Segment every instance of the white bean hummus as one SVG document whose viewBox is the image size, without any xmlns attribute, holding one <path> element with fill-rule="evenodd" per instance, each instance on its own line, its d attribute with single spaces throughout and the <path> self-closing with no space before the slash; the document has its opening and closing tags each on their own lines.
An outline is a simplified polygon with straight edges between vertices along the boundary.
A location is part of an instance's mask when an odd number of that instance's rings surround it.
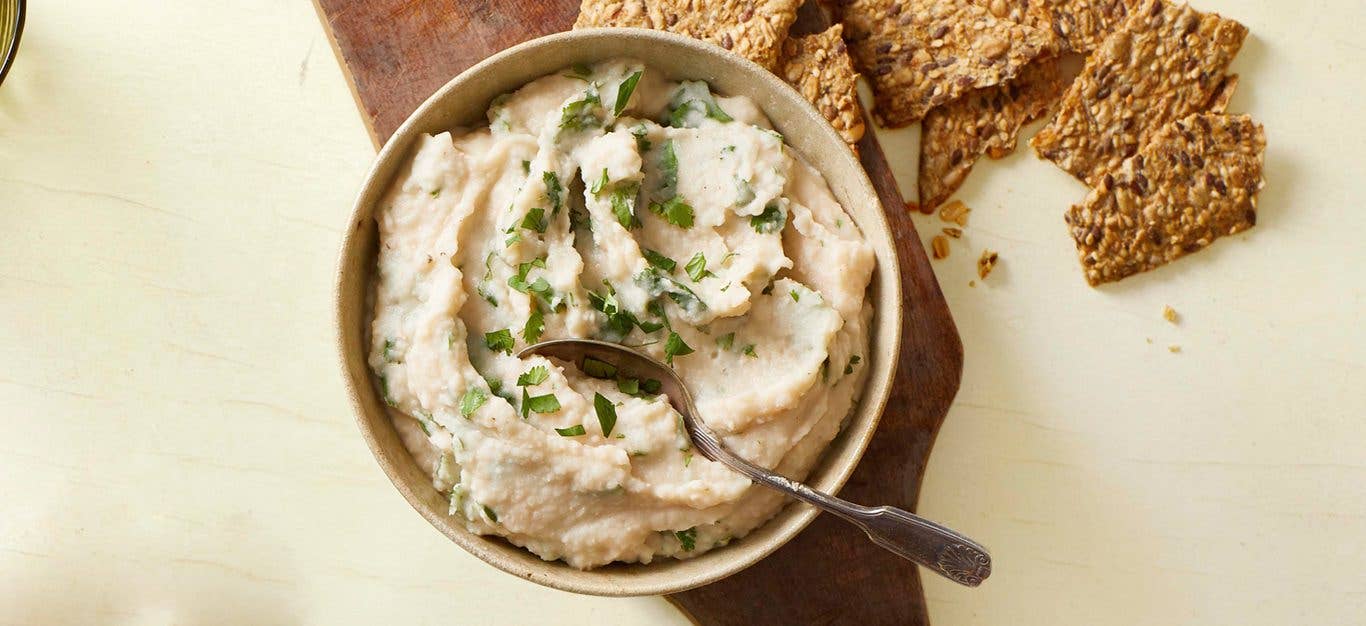
<svg viewBox="0 0 1366 626">
<path fill-rule="evenodd" d="M 746 98 L 717 96 L 704 82 L 674 81 L 632 60 L 612 60 L 543 77 L 493 101 L 484 127 L 423 136 L 377 208 L 380 247 L 369 363 L 408 447 L 450 500 L 450 512 L 475 533 L 502 536 L 548 560 L 561 559 L 576 568 L 694 556 L 743 536 L 773 516 L 783 505 L 782 497 L 693 452 L 679 417 L 653 381 L 621 377 L 608 363 L 574 364 L 514 354 L 532 343 L 557 338 L 596 338 L 633 346 L 671 364 L 693 392 L 700 415 L 739 455 L 793 478 L 803 478 L 841 427 L 862 388 L 872 308 L 866 296 L 875 256 L 820 174 L 789 148 L 755 104 Z"/>
</svg>

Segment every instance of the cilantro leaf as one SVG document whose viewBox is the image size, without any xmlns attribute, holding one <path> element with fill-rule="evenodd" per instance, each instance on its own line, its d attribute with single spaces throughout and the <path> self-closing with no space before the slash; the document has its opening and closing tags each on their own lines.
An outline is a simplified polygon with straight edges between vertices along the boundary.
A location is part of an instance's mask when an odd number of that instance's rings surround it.
<svg viewBox="0 0 1366 626">
<path fill-rule="evenodd" d="M 585 357 L 582 366 L 582 371 L 587 375 L 594 378 L 605 379 L 610 379 L 616 376 L 617 371 L 617 367 L 610 363 L 591 357 Z"/>
<path fill-rule="evenodd" d="M 649 209 L 663 218 L 671 224 L 686 229 L 693 227 L 695 215 L 693 208 L 684 201 L 681 196 L 675 196 L 661 203 L 657 202 L 649 204 Z"/>
<path fill-rule="evenodd" d="M 734 340 L 735 332 L 731 332 L 717 338 L 716 341 L 717 345 L 724 349 L 728 350 L 732 348 Z"/>
<path fill-rule="evenodd" d="M 682 338 L 678 333 L 671 331 L 667 339 L 665 346 L 666 363 L 672 365 L 674 356 L 683 356 L 695 352 Z"/>
<path fill-rule="evenodd" d="M 531 386 L 540 384 L 548 378 L 548 368 L 542 364 L 531 368 L 519 376 L 517 383 L 518 386 Z"/>
<path fill-rule="evenodd" d="M 677 262 L 670 258 L 654 250 L 646 248 L 642 248 L 642 253 L 644 257 L 651 266 L 658 268 L 667 272 L 671 272 L 677 267 Z"/>
<path fill-rule="evenodd" d="M 706 270 L 706 260 L 703 253 L 697 252 L 685 266 L 685 270 L 690 278 L 695 282 L 699 282 L 704 278 L 715 275 L 711 272 Z"/>
<path fill-rule="evenodd" d="M 680 543 L 684 551 L 689 552 L 695 550 L 696 532 L 695 527 L 680 531 L 675 531 L 673 533 Z"/>
<path fill-rule="evenodd" d="M 589 190 L 596 195 L 601 193 L 601 192 L 610 182 L 608 175 L 608 169 L 604 167 L 600 178 L 591 185 Z"/>
<path fill-rule="evenodd" d="M 559 435 L 567 437 L 586 435 L 586 430 L 582 424 L 578 424 L 573 426 L 565 428 L 555 428 L 555 430 Z"/>
<path fill-rule="evenodd" d="M 861 359 L 860 355 L 852 355 L 844 369 L 844 374 L 848 375 L 852 373 L 854 369 L 854 366 L 860 363 Z"/>
<path fill-rule="evenodd" d="M 747 356 L 754 358 L 757 358 L 757 354 L 755 350 L 755 344 L 748 344 L 742 348 L 742 353 Z"/>
<path fill-rule="evenodd" d="M 561 406 L 557 398 L 553 393 L 537 396 L 529 396 L 524 388 L 523 407 L 524 416 L 528 411 L 538 413 L 552 413 L 560 410 Z"/>
<path fill-rule="evenodd" d="M 545 326 L 543 315 L 538 307 L 534 307 L 528 318 L 521 335 L 528 345 L 536 343 L 544 331 Z"/>
<path fill-rule="evenodd" d="M 615 407 L 611 400 L 599 393 L 595 392 L 594 401 L 594 408 L 604 437 L 609 436 L 615 425 L 617 418 Z"/>
<path fill-rule="evenodd" d="M 647 393 L 654 394 L 659 392 L 662 387 L 661 381 L 654 379 L 645 379 L 640 382 L 640 389 Z"/>
<path fill-rule="evenodd" d="M 618 89 L 616 99 L 614 106 L 614 116 L 620 116 L 625 109 L 634 90 L 642 75 L 643 71 L 639 70 L 631 75 L 622 82 Z"/>
<path fill-rule="evenodd" d="M 771 234 L 782 230 L 786 222 L 786 215 L 778 205 L 777 203 L 769 203 L 761 214 L 751 217 L 750 222 L 752 228 L 757 232 L 761 234 Z"/>
<path fill-rule="evenodd" d="M 501 329 L 501 330 L 485 333 L 485 344 L 488 349 L 495 352 L 503 352 L 510 355 L 515 347 L 515 341 L 511 333 L 510 329 Z"/>
<path fill-rule="evenodd" d="M 557 214 L 562 207 L 563 197 L 563 188 L 556 173 L 549 171 L 543 172 L 543 182 L 546 188 L 546 195 L 552 207 L 552 214 Z"/>
<path fill-rule="evenodd" d="M 582 99 L 568 103 L 562 108 L 559 126 L 562 130 L 577 131 L 589 128 L 594 128 L 602 126 L 602 120 L 596 115 L 596 108 L 601 102 L 595 86 L 590 84 Z"/>
<path fill-rule="evenodd" d="M 548 226 L 548 222 L 545 218 L 545 212 L 543 208 L 537 207 L 530 209 L 520 224 L 521 228 L 526 229 L 533 230 L 539 233 L 545 233 Z"/>
<path fill-rule="evenodd" d="M 609 198 L 613 214 L 621 225 L 628 230 L 639 224 L 634 212 L 637 192 L 640 185 L 634 183 L 627 185 L 622 185 L 613 190 Z"/>
<path fill-rule="evenodd" d="M 462 417 L 468 418 L 480 408 L 488 399 L 487 393 L 481 388 L 477 387 L 470 387 L 463 395 L 460 401 L 460 413 Z"/>
</svg>

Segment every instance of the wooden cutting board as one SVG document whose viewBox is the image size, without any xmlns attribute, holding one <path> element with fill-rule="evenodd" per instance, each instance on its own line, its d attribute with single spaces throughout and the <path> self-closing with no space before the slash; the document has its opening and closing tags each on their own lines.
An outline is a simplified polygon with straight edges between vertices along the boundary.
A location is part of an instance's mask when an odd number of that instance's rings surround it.
<svg viewBox="0 0 1366 626">
<path fill-rule="evenodd" d="M 422 101 L 451 78 L 496 51 L 542 35 L 569 29 L 577 14 L 578 0 L 314 0 L 374 141 L 378 147 Z M 700 624 L 787 625 L 842 623 L 923 625 L 929 622 L 917 567 L 873 545 L 858 530 L 826 514 L 787 545 L 751 568 L 711 585 L 668 597 Z M 858 503 L 895 505 L 913 511 L 934 438 L 960 383 L 963 346 L 891 171 L 872 131 L 860 143 L 863 164 L 879 193 L 892 228 L 901 265 L 904 299 L 903 345 L 891 399 L 870 447 L 840 495 Z M 808 8 L 796 28 L 805 31 L 820 30 L 822 15 Z"/>
</svg>

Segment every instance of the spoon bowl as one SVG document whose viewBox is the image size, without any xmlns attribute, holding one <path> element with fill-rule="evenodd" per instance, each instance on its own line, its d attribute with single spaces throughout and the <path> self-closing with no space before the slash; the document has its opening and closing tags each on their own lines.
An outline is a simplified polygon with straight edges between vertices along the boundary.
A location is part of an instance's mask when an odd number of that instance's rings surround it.
<svg viewBox="0 0 1366 626">
<path fill-rule="evenodd" d="M 757 483 L 785 494 L 837 516 L 859 527 L 879 546 L 965 586 L 976 587 L 991 574 L 991 559 L 986 549 L 958 532 L 895 507 L 886 506 L 870 507 L 851 503 L 751 463 L 733 453 L 697 413 L 691 393 L 672 368 L 643 353 L 621 345 L 590 339 L 558 339 L 532 345 L 522 350 L 517 356 L 540 355 L 571 363 L 585 372 L 585 358 L 612 364 L 620 374 L 639 379 L 651 379 L 660 381 L 659 392 L 667 397 L 679 414 L 695 449 L 707 458 L 725 465 Z"/>
</svg>

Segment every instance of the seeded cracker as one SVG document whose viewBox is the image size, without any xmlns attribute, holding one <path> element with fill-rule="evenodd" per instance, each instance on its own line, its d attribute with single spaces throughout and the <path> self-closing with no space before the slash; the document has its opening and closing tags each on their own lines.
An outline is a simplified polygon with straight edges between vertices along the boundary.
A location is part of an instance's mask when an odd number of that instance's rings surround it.
<svg viewBox="0 0 1366 626">
<path fill-rule="evenodd" d="M 796 11 L 803 0 L 583 0 L 574 28 L 603 27 L 635 27 L 668 31 L 711 42 L 747 58 L 771 70 L 777 67 L 782 42 L 796 17 Z"/>
<path fill-rule="evenodd" d="M 856 144 L 863 135 L 865 128 L 857 93 L 857 76 L 842 37 L 842 26 L 836 24 L 823 32 L 803 37 L 788 38 L 784 45 L 780 75 L 816 106 L 817 110 L 826 118 L 852 148 L 857 152 Z"/>
<path fill-rule="evenodd" d="M 1139 153 L 1127 160 L 1117 172 L 1105 175 L 1083 204 L 1074 206 L 1064 215 L 1090 285 L 1114 281 L 1160 266 L 1202 249 L 1220 237 L 1244 231 L 1256 224 L 1256 194 L 1264 185 L 1262 174 L 1265 139 L 1263 128 L 1246 115 L 1201 113 L 1170 123 L 1158 131 Z"/>
<path fill-rule="evenodd" d="M 1051 26 L 1055 34 L 1064 40 L 1071 50 L 1081 53 L 1088 53 L 1100 47 L 1105 38 L 1122 22 L 1143 3 L 1142 0 L 1051 0 Z"/>
<path fill-rule="evenodd" d="M 949 198 L 960 186 L 978 159 L 984 154 L 999 159 L 1013 152 L 1022 126 L 1044 115 L 1061 94 L 1063 87 L 1055 58 L 1037 59 L 1027 65 L 1018 77 L 1003 85 L 977 90 L 929 112 L 923 120 L 919 177 L 919 195 L 922 206 L 933 208 Z"/>
<path fill-rule="evenodd" d="M 1051 54 L 1057 48 L 1048 32 L 999 18 L 970 0 L 846 0 L 836 11 L 843 23 L 855 66 L 869 79 L 875 96 L 874 117 L 883 127 L 902 127 L 921 119 L 929 111 L 972 90 L 1000 84 L 1016 76 L 1029 61 L 1041 54 Z"/>
<path fill-rule="evenodd" d="M 1082 71 L 1064 97 L 1058 115 L 1030 141 L 1036 152 L 1096 188 L 1106 172 L 1113 171 L 1157 130 L 1172 121 L 1206 109 L 1217 93 L 1224 93 L 1224 71 L 1244 41 L 1248 29 L 1236 22 L 1213 14 L 1203 14 L 1185 6 L 1173 7 L 1160 0 L 1144 0 L 1140 12 L 1134 12 L 1088 59 Z"/>
</svg>

